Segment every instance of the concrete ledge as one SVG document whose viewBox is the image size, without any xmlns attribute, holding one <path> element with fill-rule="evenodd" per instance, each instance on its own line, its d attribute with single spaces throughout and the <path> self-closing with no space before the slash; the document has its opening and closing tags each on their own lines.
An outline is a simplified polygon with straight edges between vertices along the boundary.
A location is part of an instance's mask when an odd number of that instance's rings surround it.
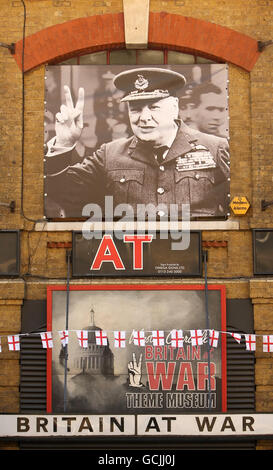
<svg viewBox="0 0 273 470">
<path fill-rule="evenodd" d="M 1 279 L 0 282 L 0 299 L 5 301 L 11 300 L 9 301 L 15 300 L 14 305 L 18 305 L 21 303 L 17 301 L 19 301 L 24 298 L 25 292 L 25 284 L 23 280 L 15 279 Z M 13 305 L 13 302 L 9 302 L 9 305 Z"/>
<path fill-rule="evenodd" d="M 273 278 L 261 278 L 257 279 L 252 279 L 250 282 L 250 297 L 253 299 L 253 303 L 259 303 L 258 300 L 259 299 L 263 300 L 262 304 L 263 302 L 264 304 L 264 299 L 273 299 Z"/>
<path fill-rule="evenodd" d="M 104 231 L 105 229 L 112 230 L 135 230 L 139 229 L 152 230 L 177 230 L 187 229 L 187 224 L 182 225 L 182 222 L 175 223 L 161 222 L 150 223 L 144 222 L 93 222 L 83 227 L 84 222 L 42 222 L 40 223 L 36 223 L 35 227 L 35 231 L 53 232 L 64 231 L 81 231 L 84 227 L 85 230 L 100 231 L 98 230 Z M 222 231 L 231 230 L 239 230 L 240 228 L 239 221 L 231 220 L 226 221 L 194 221 L 190 223 L 190 230 L 218 230 Z"/>
</svg>

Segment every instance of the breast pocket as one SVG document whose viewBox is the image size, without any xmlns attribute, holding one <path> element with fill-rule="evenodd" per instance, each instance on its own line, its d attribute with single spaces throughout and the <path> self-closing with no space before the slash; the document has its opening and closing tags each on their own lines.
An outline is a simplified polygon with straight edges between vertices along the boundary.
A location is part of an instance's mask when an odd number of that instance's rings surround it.
<svg viewBox="0 0 273 470">
<path fill-rule="evenodd" d="M 211 198 L 214 199 L 214 192 L 215 178 L 214 171 L 210 169 L 205 170 L 195 171 L 176 171 L 175 177 L 176 189 L 176 199 L 177 203 L 185 203 L 189 204 L 193 206 L 197 205 L 205 208 L 208 204 L 211 205 Z"/>
<path fill-rule="evenodd" d="M 144 171 L 143 169 L 117 169 L 113 170 L 109 170 L 107 176 L 107 195 L 113 195 L 115 203 L 115 205 L 125 203 L 132 204 L 141 203 L 143 195 Z"/>
</svg>

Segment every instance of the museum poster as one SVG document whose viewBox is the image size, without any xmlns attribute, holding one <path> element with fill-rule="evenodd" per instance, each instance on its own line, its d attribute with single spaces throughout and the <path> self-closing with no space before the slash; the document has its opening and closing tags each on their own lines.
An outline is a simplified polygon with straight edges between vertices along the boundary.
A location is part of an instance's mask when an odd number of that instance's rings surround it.
<svg viewBox="0 0 273 470">
<path fill-rule="evenodd" d="M 101 220 L 119 219 L 126 213 L 127 220 L 145 220 L 155 214 L 167 220 L 184 219 L 182 205 L 189 207 L 191 219 L 200 218 L 224 219 L 229 213 L 230 176 L 228 96 L 228 69 L 226 64 L 208 64 L 144 66 L 108 65 L 69 65 L 47 66 L 45 73 L 44 142 L 44 211 L 47 219 L 70 218 Z"/>
<path fill-rule="evenodd" d="M 226 410 L 226 351 L 225 334 L 220 334 L 218 346 L 208 348 L 206 330 L 206 304 L 204 285 L 130 285 L 109 284 L 92 286 L 80 285 L 69 286 L 69 316 L 68 329 L 69 333 L 67 369 L 65 394 L 66 398 L 66 413 L 110 414 L 173 413 L 202 412 L 221 412 Z M 66 286 L 59 286 L 48 287 L 48 329 L 52 330 L 54 348 L 48 349 L 47 368 L 48 379 L 47 412 L 64 413 L 64 394 L 65 370 L 64 349 L 60 341 L 59 332 L 66 328 L 67 294 Z M 210 285 L 208 291 L 209 328 L 219 332 L 225 332 L 225 287 Z M 203 345 L 193 346 L 190 333 L 191 329 L 202 330 Z M 182 341 L 174 345 L 171 341 L 172 330 L 182 331 L 181 337 Z M 79 332 L 87 332 L 87 343 L 82 348 L 79 338 Z M 123 333 L 123 347 L 118 347 L 116 340 L 116 331 Z M 155 329 L 163 339 L 155 346 L 153 334 Z M 99 345 L 96 339 L 100 334 L 107 338 L 104 345 Z M 136 332 L 143 338 L 143 343 L 135 343 Z"/>
</svg>

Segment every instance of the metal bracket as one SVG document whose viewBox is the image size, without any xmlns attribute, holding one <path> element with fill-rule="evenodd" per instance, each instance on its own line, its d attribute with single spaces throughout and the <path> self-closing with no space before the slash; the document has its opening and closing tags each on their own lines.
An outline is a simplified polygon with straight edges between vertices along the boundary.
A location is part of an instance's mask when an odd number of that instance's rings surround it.
<svg viewBox="0 0 273 470">
<path fill-rule="evenodd" d="M 207 262 L 208 260 L 208 251 L 204 250 L 202 250 L 202 258 L 203 262 Z"/>
<path fill-rule="evenodd" d="M 72 250 L 66 250 L 66 259 L 69 264 L 71 260 Z"/>
<path fill-rule="evenodd" d="M 10 203 L 1 203 L 0 201 L 0 206 L 8 207 L 10 208 L 10 212 L 14 213 L 15 211 L 15 201 L 11 201 Z"/>
<path fill-rule="evenodd" d="M 273 44 L 273 40 L 269 40 L 267 41 L 258 41 L 258 51 L 261 52 L 269 45 Z"/>
<path fill-rule="evenodd" d="M 263 200 L 261 202 L 261 210 L 264 211 L 268 206 L 273 205 L 273 201 L 269 201 Z"/>
<path fill-rule="evenodd" d="M 13 43 L 9 44 L 0 42 L 0 46 L 3 47 L 4 47 L 10 50 L 11 54 L 14 55 L 15 53 L 15 43 Z"/>
</svg>

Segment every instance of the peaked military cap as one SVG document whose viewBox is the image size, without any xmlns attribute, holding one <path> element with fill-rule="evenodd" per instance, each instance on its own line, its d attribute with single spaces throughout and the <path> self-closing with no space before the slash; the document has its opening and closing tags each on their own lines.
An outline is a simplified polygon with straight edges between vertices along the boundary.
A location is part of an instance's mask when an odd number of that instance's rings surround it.
<svg viewBox="0 0 273 470">
<path fill-rule="evenodd" d="M 132 101 L 146 99 L 159 99 L 171 96 L 179 96 L 180 92 L 186 83 L 185 77 L 181 74 L 168 69 L 156 68 L 144 68 L 130 69 L 117 74 L 113 81 L 114 85 L 120 90 L 121 90 L 126 94 L 120 101 Z"/>
</svg>

